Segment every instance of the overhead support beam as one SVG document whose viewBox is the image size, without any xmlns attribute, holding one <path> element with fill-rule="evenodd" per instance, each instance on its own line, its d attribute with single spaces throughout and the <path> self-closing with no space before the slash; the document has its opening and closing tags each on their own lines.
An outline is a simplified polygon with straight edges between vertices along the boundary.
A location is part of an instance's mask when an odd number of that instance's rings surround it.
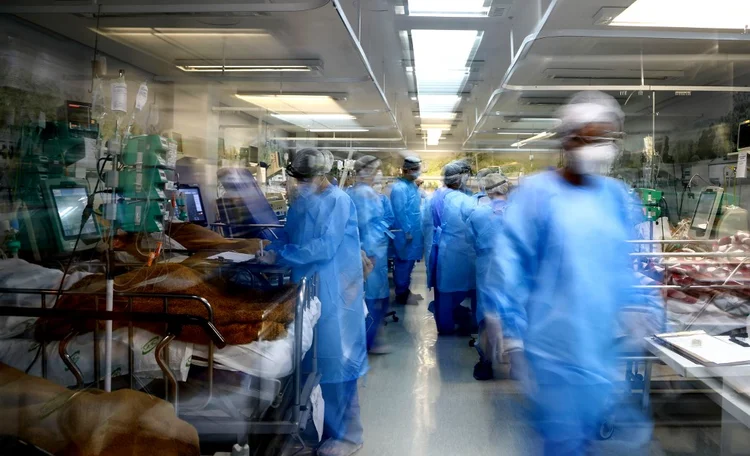
<svg viewBox="0 0 750 456">
<path fill-rule="evenodd" d="M 379 82 L 372 68 L 365 52 L 359 40 L 355 31 L 347 18 L 343 7 L 340 0 L 331 0 L 333 5 L 346 29 L 353 44 L 358 54 L 383 102 L 396 130 L 399 132 L 400 140 L 406 144 L 404 135 L 399 126 L 395 113 L 390 104 L 383 88 Z"/>
<path fill-rule="evenodd" d="M 13 4 L 0 4 L 0 13 L 9 14 L 68 14 L 95 14 L 103 16 L 129 14 L 217 14 L 240 13 L 299 12 L 308 11 L 320 8 L 328 4 L 332 0 L 303 0 L 291 2 L 275 2 L 253 3 L 244 2 L 232 3 L 204 2 L 200 3 L 168 3 L 164 2 L 116 4 L 100 4 L 93 2 L 67 5 L 61 2 L 37 2 L 20 0 L 21 2 Z"/>
<path fill-rule="evenodd" d="M 464 149 L 467 143 L 471 140 L 478 128 L 480 128 L 486 118 L 494 106 L 497 98 L 501 93 L 505 91 L 504 86 L 508 84 L 511 78 L 515 72 L 518 64 L 528 53 L 532 44 L 541 33 L 552 13 L 558 4 L 558 0 L 552 0 L 544 15 L 539 22 L 533 33 L 527 36 L 522 43 L 518 51 L 513 56 L 511 63 L 503 78 L 499 88 L 492 93 L 481 115 L 477 118 L 475 123 L 463 144 Z"/>
</svg>

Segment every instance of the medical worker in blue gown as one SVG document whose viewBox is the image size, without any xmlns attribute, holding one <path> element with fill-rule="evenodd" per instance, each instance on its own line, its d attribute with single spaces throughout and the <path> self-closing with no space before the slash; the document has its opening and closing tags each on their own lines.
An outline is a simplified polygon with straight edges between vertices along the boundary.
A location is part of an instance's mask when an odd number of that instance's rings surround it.
<svg viewBox="0 0 750 456">
<path fill-rule="evenodd" d="M 476 305 L 476 282 L 474 246 L 468 242 L 466 220 L 477 205 L 477 201 L 463 191 L 470 175 L 470 169 L 457 162 L 451 162 L 444 169 L 444 183 L 448 190 L 444 197 L 440 234 L 437 256 L 435 299 L 433 306 L 438 333 L 442 335 L 453 334 L 457 329 L 460 334 L 470 334 L 476 326 L 473 315 Z"/>
<path fill-rule="evenodd" d="M 321 316 L 317 327 L 318 333 L 317 354 L 323 397 L 325 403 L 324 442 L 317 453 L 321 455 L 349 456 L 363 446 L 363 435 L 357 389 L 357 379 L 366 373 L 368 368 L 366 347 L 363 274 L 356 208 L 350 197 L 337 187 L 330 184 L 325 177 L 326 163 L 322 153 L 314 149 L 304 149 L 297 152 L 287 170 L 288 174 L 297 180 L 297 195 L 289 209 L 285 230 L 290 241 L 285 245 L 272 244 L 259 261 L 270 264 L 275 263 L 291 266 L 293 280 L 298 281 L 304 277 L 311 278 L 317 271 L 320 281 L 318 295 L 322 305 Z"/>
<path fill-rule="evenodd" d="M 445 196 L 451 189 L 444 185 L 437 189 L 427 203 L 427 206 L 432 223 L 432 228 L 430 250 L 425 253 L 427 265 L 428 288 L 435 289 L 437 284 L 437 264 L 438 252 L 441 230 Z M 467 168 L 470 170 L 470 166 L 463 160 L 457 160 L 451 162 L 443 168 L 444 178 L 446 170 L 452 176 L 463 174 Z M 426 223 L 427 214 L 423 214 L 425 218 L 423 223 Z M 431 311 L 434 311 L 434 301 L 431 306 Z"/>
<path fill-rule="evenodd" d="M 477 305 L 476 318 L 479 329 L 479 338 L 476 347 L 480 357 L 479 362 L 475 365 L 473 375 L 476 380 L 488 380 L 494 377 L 494 368 L 498 368 L 503 356 L 502 332 L 498 304 L 489 291 L 501 284 L 496 282 L 491 269 L 493 256 L 497 254 L 503 227 L 503 219 L 507 204 L 506 198 L 510 188 L 510 184 L 506 176 L 500 173 L 484 173 L 480 179 L 480 192 L 490 200 L 488 204 L 480 204 L 467 219 L 469 241 L 474 247 L 476 254 L 476 277 Z"/>
<path fill-rule="evenodd" d="M 421 173 L 421 158 L 409 156 L 404 159 L 402 170 L 402 176 L 393 184 L 390 194 L 391 203 L 395 217 L 394 232 L 395 236 L 394 241 L 395 256 L 394 261 L 394 283 L 397 303 L 404 304 L 408 302 L 410 294 L 411 275 L 416 262 L 423 258 L 423 242 L 421 226 L 421 194 L 415 182 Z"/>
<path fill-rule="evenodd" d="M 493 290 L 498 292 L 505 338 L 524 348 L 529 373 L 524 385 L 533 408 L 533 419 L 544 441 L 544 455 L 586 455 L 602 421 L 612 409 L 616 323 L 623 306 L 637 304 L 639 297 L 632 287 L 636 283 L 629 254 L 633 250 L 626 241 L 635 237 L 632 201 L 622 182 L 606 177 L 618 153 L 617 141 L 623 129 L 624 114 L 611 96 L 598 92 L 583 92 L 575 96 L 561 111 L 562 123 L 557 131 L 564 151 L 565 165 L 562 170 L 545 172 L 526 178 L 512 195 L 505 214 L 503 235 L 495 260 L 502 284 Z M 644 424 L 638 437 L 625 435 L 635 430 L 631 424 L 619 425 L 615 437 L 624 439 L 618 445 L 637 445 L 649 439 L 649 427 Z M 644 454 L 642 449 L 631 454 Z"/>
<path fill-rule="evenodd" d="M 371 318 L 368 318 L 367 337 L 367 347 L 370 352 L 378 354 L 388 353 L 390 349 L 382 338 L 383 334 L 379 330 L 388 311 L 389 305 L 390 289 L 388 275 L 388 250 L 389 240 L 393 235 L 390 231 L 393 214 L 387 199 L 383 199 L 372 187 L 381 161 L 373 156 L 365 155 L 356 161 L 354 167 L 356 183 L 347 190 L 347 194 L 351 197 L 357 210 L 361 249 L 370 260 L 374 268 L 365 281 L 365 299 Z"/>
</svg>

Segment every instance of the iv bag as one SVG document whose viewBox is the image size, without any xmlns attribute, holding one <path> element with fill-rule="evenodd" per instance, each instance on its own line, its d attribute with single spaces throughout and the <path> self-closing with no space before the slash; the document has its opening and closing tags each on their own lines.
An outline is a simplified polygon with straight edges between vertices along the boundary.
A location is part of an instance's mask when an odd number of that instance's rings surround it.
<svg viewBox="0 0 750 456">
<path fill-rule="evenodd" d="M 140 86 L 136 97 L 135 106 L 135 111 L 141 111 L 145 105 L 148 99 L 148 87 L 146 82 L 142 82 Z"/>
<path fill-rule="evenodd" d="M 120 112 L 124 113 L 127 112 L 127 85 L 123 77 L 121 77 L 111 84 L 111 110 L 114 112 Z"/>
</svg>

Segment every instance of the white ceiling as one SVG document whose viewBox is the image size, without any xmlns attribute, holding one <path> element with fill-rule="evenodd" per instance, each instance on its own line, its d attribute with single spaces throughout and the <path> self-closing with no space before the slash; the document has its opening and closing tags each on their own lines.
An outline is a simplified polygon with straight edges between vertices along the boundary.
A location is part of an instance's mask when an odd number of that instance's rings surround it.
<svg viewBox="0 0 750 456">
<path fill-rule="evenodd" d="M 221 13 L 136 15 L 120 11 L 100 18 L 99 27 L 105 31 L 99 38 L 100 50 L 154 74 L 157 80 L 186 84 L 212 84 L 218 86 L 221 107 L 252 107 L 234 96 L 238 92 L 333 92 L 347 94 L 337 102 L 342 110 L 356 117 L 356 125 L 370 130 L 355 137 L 382 138 L 383 142 L 363 141 L 352 145 L 388 149 L 423 149 L 419 100 L 413 100 L 418 90 L 406 68 L 415 65 L 401 38 L 413 30 L 471 30 L 484 32 L 455 110 L 457 114 L 436 150 L 485 149 L 506 150 L 518 140 L 551 127 L 549 121 L 521 119 L 553 117 L 557 109 L 577 88 L 590 85 L 611 87 L 632 119 L 651 117 L 650 99 L 620 88 L 641 85 L 641 61 L 645 85 L 696 86 L 743 86 L 750 80 L 750 36 L 725 32 L 612 28 L 594 23 L 602 7 L 626 8 L 633 0 L 493 0 L 493 11 L 502 12 L 500 17 L 418 17 L 395 14 L 407 0 L 362 0 L 361 19 L 356 0 L 342 0 L 339 4 L 358 42 L 354 41 L 331 0 L 244 1 L 232 11 L 232 2 L 180 1 L 152 2 L 156 5 L 194 5 L 196 10 L 227 7 Z M 188 75 L 174 67 L 175 59 L 202 60 L 315 59 L 323 62 L 321 73 L 241 76 Z M 89 14 L 19 14 L 21 18 L 92 47 L 95 41 L 96 19 Z M 231 34 L 170 36 L 160 33 L 125 35 L 105 32 L 109 28 L 140 28 L 227 29 Z M 665 117 L 676 116 L 684 99 L 672 91 L 661 93 L 656 100 Z M 100 2 L 104 11 L 127 8 L 128 1 Z M 305 9 L 297 12 L 249 12 L 251 8 Z M 303 133 L 303 128 L 271 118 L 290 132 Z M 17 5 L 42 5 L 51 0 L 16 0 Z M 539 142 L 536 148 L 554 147 L 554 143 Z M 359 53 L 360 45 L 368 60 L 365 65 Z M 694 90 L 693 101 L 702 100 Z M 517 136 L 497 133 L 520 132 Z M 512 67 L 512 57 L 519 57 Z M 527 37 L 535 38 L 522 45 Z"/>
</svg>

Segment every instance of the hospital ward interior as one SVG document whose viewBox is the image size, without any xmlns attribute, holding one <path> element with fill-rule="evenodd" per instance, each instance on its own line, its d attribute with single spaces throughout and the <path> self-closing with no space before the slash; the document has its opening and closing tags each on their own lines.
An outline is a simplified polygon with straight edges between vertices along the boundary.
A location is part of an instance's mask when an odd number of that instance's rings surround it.
<svg viewBox="0 0 750 456">
<path fill-rule="evenodd" d="M 582 456 L 587 455 L 750 456 L 750 0 L 0 0 L 0 455 L 59 456 Z"/>
</svg>

